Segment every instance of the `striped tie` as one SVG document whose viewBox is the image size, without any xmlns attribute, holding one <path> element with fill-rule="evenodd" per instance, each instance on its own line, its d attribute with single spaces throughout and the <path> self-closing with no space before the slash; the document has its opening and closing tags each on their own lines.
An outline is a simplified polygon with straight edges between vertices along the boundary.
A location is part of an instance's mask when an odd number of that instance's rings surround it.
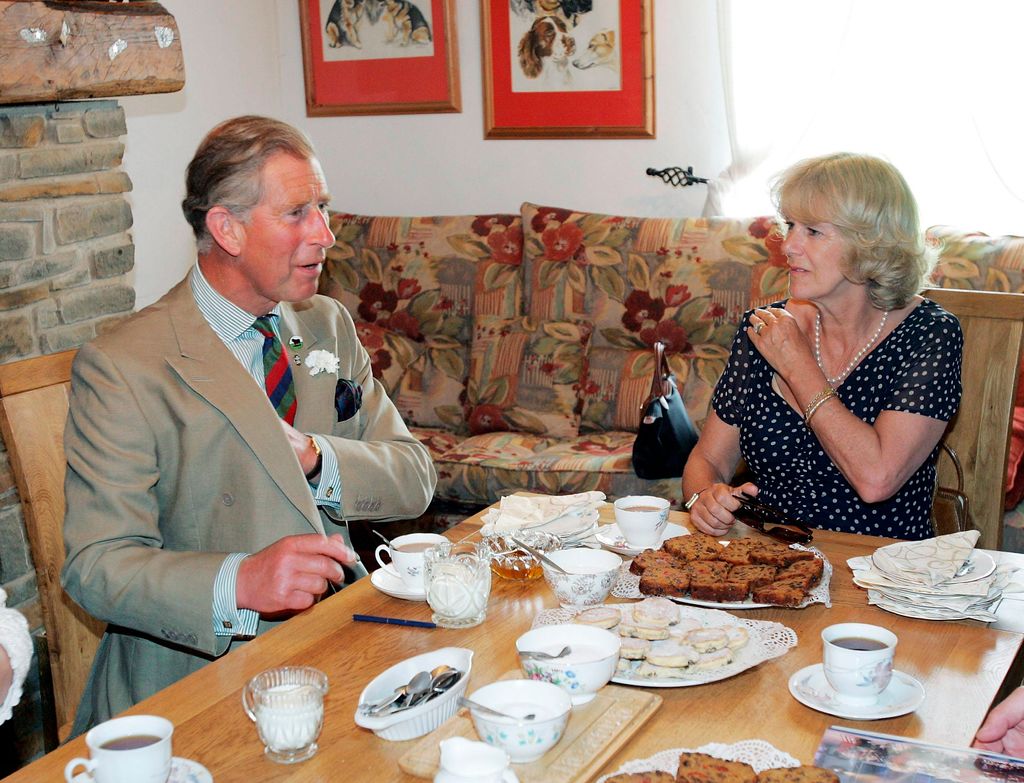
<svg viewBox="0 0 1024 783">
<path fill-rule="evenodd" d="M 262 350 L 266 392 L 272 404 L 280 417 L 290 424 L 294 424 L 297 407 L 294 384 L 287 354 L 282 350 L 282 346 L 272 327 L 271 316 L 260 316 L 252 325 L 265 338 Z"/>
</svg>

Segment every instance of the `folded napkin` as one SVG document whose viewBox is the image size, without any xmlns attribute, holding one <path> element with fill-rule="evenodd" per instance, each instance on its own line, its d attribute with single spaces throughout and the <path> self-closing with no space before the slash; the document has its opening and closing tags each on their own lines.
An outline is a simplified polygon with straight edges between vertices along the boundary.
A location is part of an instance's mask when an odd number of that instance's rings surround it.
<svg viewBox="0 0 1024 783">
<path fill-rule="evenodd" d="M 980 531 L 974 530 L 955 533 L 919 541 L 902 542 L 879 548 L 872 556 L 872 562 L 876 568 L 891 577 L 896 577 L 905 581 L 932 587 L 948 582 L 954 578 L 970 557 L 980 536 Z"/>
<path fill-rule="evenodd" d="M 604 505 L 605 493 L 597 491 L 589 491 L 571 495 L 555 496 L 533 495 L 511 495 L 501 498 L 498 507 L 488 510 L 483 517 L 484 524 L 481 531 L 485 535 L 501 534 L 526 528 L 541 527 L 567 515 L 584 516 Z"/>
</svg>

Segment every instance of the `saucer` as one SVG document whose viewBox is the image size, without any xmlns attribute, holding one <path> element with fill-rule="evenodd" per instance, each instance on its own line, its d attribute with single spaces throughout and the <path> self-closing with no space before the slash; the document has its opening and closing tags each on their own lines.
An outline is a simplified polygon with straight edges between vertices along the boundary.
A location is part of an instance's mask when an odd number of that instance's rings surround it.
<svg viewBox="0 0 1024 783">
<path fill-rule="evenodd" d="M 413 591 L 409 589 L 398 575 L 387 567 L 383 567 L 371 572 L 370 577 L 371 584 L 380 591 L 389 596 L 405 600 L 418 601 L 424 601 L 426 596 L 424 591 Z"/>
<path fill-rule="evenodd" d="M 632 557 L 647 549 L 657 549 L 669 538 L 688 535 L 689 531 L 679 525 L 672 523 L 668 523 L 659 540 L 655 546 L 639 548 L 629 545 L 616 523 L 599 527 L 595 535 L 596 538 L 604 548 L 622 555 Z"/>
<path fill-rule="evenodd" d="M 167 783 L 213 783 L 212 775 L 203 765 L 196 761 L 180 757 L 172 757 L 171 770 Z M 83 771 L 74 776 L 73 783 L 93 783 L 93 779 L 88 772 Z"/>
<path fill-rule="evenodd" d="M 923 703 L 925 696 L 924 688 L 918 680 L 907 674 L 893 669 L 891 684 L 880 694 L 877 702 L 865 705 L 848 703 L 840 700 L 825 678 L 822 664 L 818 663 L 804 668 L 792 675 L 789 681 L 789 689 L 794 698 L 806 706 L 821 712 L 844 718 L 856 720 L 871 720 L 895 717 L 915 711 Z"/>
</svg>

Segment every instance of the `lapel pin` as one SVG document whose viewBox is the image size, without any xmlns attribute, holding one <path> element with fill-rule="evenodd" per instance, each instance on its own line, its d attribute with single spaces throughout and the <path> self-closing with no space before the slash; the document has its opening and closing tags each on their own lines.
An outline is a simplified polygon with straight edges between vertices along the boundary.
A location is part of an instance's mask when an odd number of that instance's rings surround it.
<svg viewBox="0 0 1024 783">
<path fill-rule="evenodd" d="M 302 362 L 302 361 L 301 357 L 296 354 L 297 355 L 293 355 L 293 363 L 297 366 L 301 366 Z"/>
<path fill-rule="evenodd" d="M 290 347 L 297 349 L 302 347 L 303 343 L 301 336 L 297 335 L 290 337 L 289 342 Z"/>
</svg>

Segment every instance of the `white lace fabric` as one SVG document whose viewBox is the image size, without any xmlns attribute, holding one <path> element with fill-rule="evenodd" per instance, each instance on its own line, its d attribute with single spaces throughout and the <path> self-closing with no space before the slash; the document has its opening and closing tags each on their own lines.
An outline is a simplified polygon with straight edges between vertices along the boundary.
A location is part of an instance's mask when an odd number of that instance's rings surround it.
<svg viewBox="0 0 1024 783">
<path fill-rule="evenodd" d="M 613 773 L 600 777 L 596 783 L 604 783 L 611 775 L 627 773 L 661 771 L 676 775 L 680 754 L 688 752 L 698 752 L 707 754 L 719 759 L 747 763 L 758 773 L 768 769 L 800 766 L 800 761 L 763 740 L 753 739 L 730 744 L 710 743 L 694 749 L 685 748 L 667 749 L 647 758 L 629 761 Z"/>
<path fill-rule="evenodd" d="M 0 644 L 7 652 L 13 671 L 13 679 L 11 687 L 0 708 L 0 724 L 10 719 L 14 708 L 20 701 L 25 680 L 32 656 L 32 643 L 26 618 L 18 610 L 6 608 L 7 593 L 0 587 Z"/>
</svg>

